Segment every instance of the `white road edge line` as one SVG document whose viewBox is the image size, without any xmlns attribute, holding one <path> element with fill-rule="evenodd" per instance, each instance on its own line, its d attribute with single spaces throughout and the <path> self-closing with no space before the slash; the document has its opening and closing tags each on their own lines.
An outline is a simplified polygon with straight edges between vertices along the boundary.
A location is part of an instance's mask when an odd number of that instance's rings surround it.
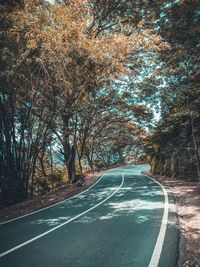
<svg viewBox="0 0 200 267">
<path fill-rule="evenodd" d="M 0 254 L 0 258 L 28 244 L 54 231 L 71 222 L 92 210 L 96 208 L 105 202 L 118 192 L 123 185 L 124 183 L 124 174 L 122 174 L 122 178 L 120 186 L 109 196 L 105 199 L 99 203 L 78 215 L 63 223 L 41 234 L 29 240 L 14 247 Z"/>
<path fill-rule="evenodd" d="M 157 267 L 159 263 L 160 258 L 164 242 L 164 238 L 165 238 L 168 221 L 168 216 L 169 204 L 168 195 L 166 190 L 163 185 L 151 177 L 147 175 L 143 175 L 149 178 L 158 184 L 162 189 L 163 190 L 165 203 L 164 204 L 164 210 L 161 224 L 159 233 L 157 239 L 152 256 L 149 264 L 148 267 Z"/>
<path fill-rule="evenodd" d="M 4 222 L 0 223 L 0 226 L 7 223 L 23 218 L 31 215 L 42 211 L 58 205 L 62 203 L 67 202 L 67 201 L 77 197 L 78 196 L 86 192 L 87 191 L 88 191 L 98 183 L 104 176 L 109 174 L 109 172 L 106 172 L 104 175 L 100 176 L 100 177 L 93 185 L 77 194 L 73 196 L 56 203 L 41 209 L 34 211 L 18 217 L 8 220 Z"/>
<path fill-rule="evenodd" d="M 0 226 L 7 223 L 23 218 L 31 215 L 42 211 L 58 205 L 62 203 L 67 202 L 67 201 L 77 197 L 78 196 L 86 192 L 87 191 L 88 191 L 98 183 L 104 176 L 110 174 L 108 173 L 112 171 L 113 170 L 120 168 L 118 166 L 117 168 L 113 168 L 111 169 L 101 176 L 100 177 L 93 185 L 77 194 L 73 196 L 56 203 L 41 209 L 34 211 L 18 217 L 8 220 L 4 222 L 0 223 Z"/>
</svg>

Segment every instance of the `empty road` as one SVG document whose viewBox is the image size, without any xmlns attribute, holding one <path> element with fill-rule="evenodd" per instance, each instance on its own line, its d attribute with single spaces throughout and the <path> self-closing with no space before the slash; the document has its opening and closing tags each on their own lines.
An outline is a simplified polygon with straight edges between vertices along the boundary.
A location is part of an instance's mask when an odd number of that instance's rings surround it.
<svg viewBox="0 0 200 267">
<path fill-rule="evenodd" d="M 159 184 L 150 178 L 141 174 L 141 171 L 149 169 L 147 165 L 137 165 L 139 166 L 119 168 L 109 171 L 98 180 L 92 187 L 76 196 L 48 208 L 42 210 L 6 223 L 0 224 L 0 267 L 12 267 L 16 266 L 23 267 L 93 267 L 170 267 L 177 267 L 178 243 L 178 235 L 176 215 L 173 197 Z"/>
</svg>

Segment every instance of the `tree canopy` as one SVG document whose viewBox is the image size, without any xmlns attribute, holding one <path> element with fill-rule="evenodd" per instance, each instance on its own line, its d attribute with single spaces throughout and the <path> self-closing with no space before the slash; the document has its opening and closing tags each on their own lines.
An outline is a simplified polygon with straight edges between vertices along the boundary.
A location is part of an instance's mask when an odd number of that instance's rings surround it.
<svg viewBox="0 0 200 267">
<path fill-rule="evenodd" d="M 67 181 L 76 182 L 87 169 L 93 170 L 115 164 L 124 164 L 126 160 L 134 162 L 144 160 L 147 154 L 153 172 L 180 177 L 186 176 L 194 180 L 200 178 L 199 139 L 199 86 L 200 76 L 199 65 L 200 59 L 199 26 L 200 14 L 198 1 L 135 1 L 85 0 L 57 1 L 51 2 L 43 0 L 19 1 L 0 1 L 0 50 L 0 126 L 0 179 L 1 199 L 5 205 L 20 201 L 49 190 Z M 157 111 L 160 118 L 157 123 L 154 118 Z"/>
</svg>

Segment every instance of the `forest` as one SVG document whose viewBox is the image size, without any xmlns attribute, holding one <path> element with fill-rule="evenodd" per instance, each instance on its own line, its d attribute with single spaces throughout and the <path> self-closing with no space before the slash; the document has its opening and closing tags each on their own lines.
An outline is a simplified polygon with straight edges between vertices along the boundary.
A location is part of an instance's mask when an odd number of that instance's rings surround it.
<svg viewBox="0 0 200 267">
<path fill-rule="evenodd" d="M 6 206 L 44 193 L 66 183 L 73 183 L 83 178 L 87 172 L 129 163 L 148 162 L 154 174 L 194 181 L 200 180 L 200 11 L 199 0 L 145 0 L 141 1 L 119 0 L 59 0 L 55 1 L 35 0 L 0 0 L 0 201 Z"/>
</svg>

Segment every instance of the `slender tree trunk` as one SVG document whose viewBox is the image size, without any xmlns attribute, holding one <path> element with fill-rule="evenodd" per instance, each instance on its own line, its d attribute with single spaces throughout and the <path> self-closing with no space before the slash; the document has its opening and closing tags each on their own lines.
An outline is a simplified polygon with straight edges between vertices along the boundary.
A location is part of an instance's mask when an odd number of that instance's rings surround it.
<svg viewBox="0 0 200 267">
<path fill-rule="evenodd" d="M 72 182 L 75 182 L 76 175 L 75 170 L 75 161 L 76 151 L 74 145 L 73 145 L 70 150 L 70 155 L 68 159 L 67 164 L 68 175 Z"/>
<path fill-rule="evenodd" d="M 75 168 L 75 162 L 76 152 L 75 145 L 70 143 L 69 125 L 69 121 L 70 117 L 69 115 L 63 115 L 63 146 L 65 162 L 67 168 L 68 178 L 73 182 L 75 182 L 76 173 Z"/>
<path fill-rule="evenodd" d="M 83 151 L 79 152 L 77 141 L 76 144 L 76 149 L 78 160 L 79 167 L 81 176 L 82 174 L 82 168 L 81 161 L 83 155 L 82 152 Z"/>
<path fill-rule="evenodd" d="M 81 158 L 78 154 L 78 159 L 80 172 L 81 176 L 83 174 L 82 170 L 81 159 Z"/>
<path fill-rule="evenodd" d="M 33 196 L 33 195 L 35 187 L 34 180 L 35 182 L 35 173 L 32 173 L 31 178 L 31 184 L 30 193 L 31 199 Z M 28 189 L 27 191 L 27 197 L 28 195 Z"/>
<path fill-rule="evenodd" d="M 199 182 L 200 180 L 200 160 L 199 151 L 198 151 L 199 149 L 197 143 L 196 135 L 195 134 L 195 130 L 194 119 L 195 118 L 191 117 L 191 121 L 192 135 L 194 147 L 196 160 L 197 172 Z"/>
<path fill-rule="evenodd" d="M 51 171 L 52 176 L 54 174 L 53 161 L 52 148 L 52 144 L 50 144 L 50 157 Z"/>
<path fill-rule="evenodd" d="M 43 176 L 46 177 L 47 176 L 46 173 L 43 160 L 43 156 L 41 157 L 39 157 L 40 164 Z"/>
<path fill-rule="evenodd" d="M 137 164 L 138 160 L 139 149 L 136 149 L 134 160 L 134 164 Z"/>
</svg>

